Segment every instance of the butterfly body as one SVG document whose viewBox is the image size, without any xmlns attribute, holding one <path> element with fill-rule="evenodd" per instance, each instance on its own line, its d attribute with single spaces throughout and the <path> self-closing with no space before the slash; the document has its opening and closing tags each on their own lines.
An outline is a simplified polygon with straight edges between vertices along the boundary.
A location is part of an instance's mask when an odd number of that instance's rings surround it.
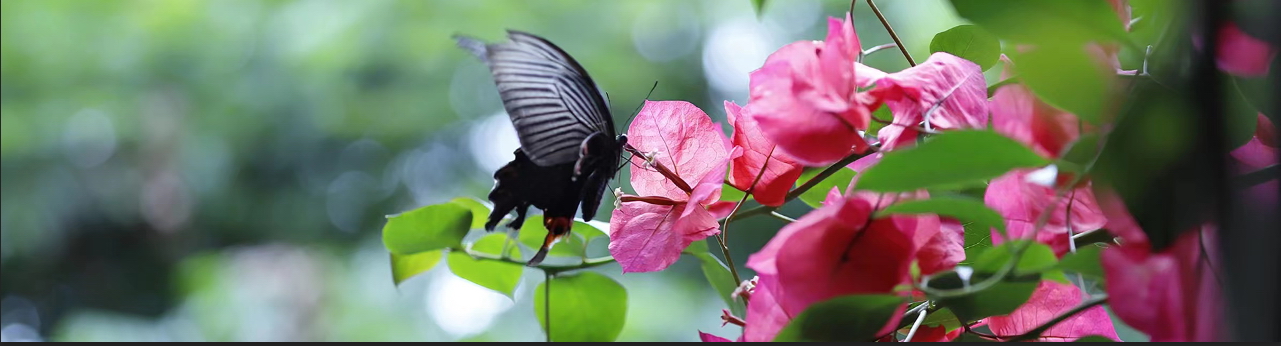
<svg viewBox="0 0 1281 346">
<path fill-rule="evenodd" d="M 507 226 L 519 230 L 530 205 L 544 211 L 544 226 L 549 231 L 543 245 L 528 264 L 537 265 L 556 241 L 570 233 L 576 211 L 581 208 L 583 221 L 589 221 L 594 217 L 608 182 L 616 172 L 626 135 L 616 135 L 607 101 L 583 68 L 563 50 L 543 38 L 523 32 L 508 30 L 508 42 L 487 44 L 473 38 L 458 35 L 454 37 L 460 47 L 470 52 L 489 66 L 504 106 L 516 130 L 521 145 L 514 153 L 516 158 L 494 173 L 495 185 L 488 197 L 495 206 L 484 227 L 491 232 L 500 220 L 514 210 L 517 215 Z"/>
</svg>

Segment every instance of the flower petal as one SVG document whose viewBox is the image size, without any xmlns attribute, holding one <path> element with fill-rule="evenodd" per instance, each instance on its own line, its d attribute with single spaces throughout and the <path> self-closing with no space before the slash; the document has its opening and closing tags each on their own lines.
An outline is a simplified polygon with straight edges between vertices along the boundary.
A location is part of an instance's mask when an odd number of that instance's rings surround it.
<svg viewBox="0 0 1281 346">
<path fill-rule="evenodd" d="M 699 335 L 702 342 L 733 342 L 726 338 L 718 336 L 712 334 L 699 331 Z"/>
<path fill-rule="evenodd" d="M 1011 238 L 1026 238 L 1035 231 L 1037 241 L 1047 244 L 1055 251 L 1056 255 L 1061 256 L 1069 251 L 1069 231 L 1074 234 L 1100 229 L 1108 222 L 1094 198 L 1094 194 L 1088 183 L 1071 191 L 1056 205 L 1043 228 L 1038 231 L 1034 228 L 1036 221 L 1055 200 L 1056 191 L 1052 188 L 1026 181 L 1026 175 L 1033 171 L 1032 169 L 1021 169 L 1012 171 L 991 181 L 985 193 L 984 203 L 1006 218 L 1007 232 Z M 998 232 L 993 231 L 993 244 L 1000 244 L 1006 240 Z"/>
<path fill-rule="evenodd" d="M 1009 315 L 989 317 L 989 327 L 996 335 L 1011 336 L 1025 333 L 1078 306 L 1083 300 L 1083 293 L 1076 286 L 1048 280 L 1044 280 L 1039 285 L 1027 302 Z M 1097 335 L 1120 341 L 1109 316 L 1102 306 L 1094 306 L 1055 325 L 1041 334 L 1039 341 L 1072 341 L 1084 336 Z"/>
<path fill-rule="evenodd" d="M 960 262 L 965 260 L 964 241 L 964 228 L 956 219 L 942 218 L 940 222 L 940 229 L 918 250 L 916 255 L 921 274 L 928 275 L 953 268 Z"/>
<path fill-rule="evenodd" d="M 783 204 L 786 195 L 800 176 L 804 167 L 783 151 L 776 149 L 776 144 L 764 136 L 753 117 L 741 115 L 741 107 L 727 100 L 725 106 L 728 120 L 733 129 L 732 139 L 733 145 L 743 150 L 743 154 L 731 161 L 729 182 L 733 186 L 744 191 L 751 190 L 756 201 L 764 205 L 779 206 Z M 753 182 L 757 183 L 753 189 Z M 760 175 L 759 182 L 756 178 Z"/>
<path fill-rule="evenodd" d="M 1079 137 L 1079 128 L 1076 116 L 1058 109 L 1041 101 L 1026 87 L 1020 84 L 1010 84 L 1000 87 L 990 101 L 992 124 L 995 131 L 1014 139 L 1026 145 L 1042 156 L 1054 158 L 1059 156 L 1064 148 Z M 1010 78 L 1013 74 L 1012 62 L 1003 54 L 1001 60 L 1006 63 L 1001 78 Z"/>
<path fill-rule="evenodd" d="M 776 277 L 772 275 L 759 275 L 759 279 L 752 293 L 751 299 L 748 303 L 742 340 L 746 342 L 764 342 L 771 341 L 786 325 L 796 315 L 786 313 L 782 308 L 777 299 L 782 293 Z"/>
<path fill-rule="evenodd" d="M 944 52 L 931 54 L 929 59 L 916 66 L 887 76 L 879 80 L 871 93 L 881 99 L 891 110 L 894 115 L 894 124 L 884 128 L 893 130 L 879 134 L 883 149 L 890 149 L 907 144 L 916 137 L 915 127 L 928 112 L 929 127 L 941 129 L 986 128 L 988 109 L 985 78 L 981 69 L 977 64 Z"/>
<path fill-rule="evenodd" d="M 710 212 L 700 206 L 691 206 L 684 203 L 676 205 L 659 205 L 640 202 L 625 202 L 613 211 L 610 222 L 610 242 L 608 248 L 611 254 L 619 263 L 624 273 L 633 272 L 649 272 L 663 270 L 676 261 L 682 251 L 695 241 L 704 239 L 719 232 L 718 225 Z"/>
<path fill-rule="evenodd" d="M 713 123 L 708 115 L 690 103 L 683 101 L 646 101 L 643 107 L 631 124 L 628 132 L 629 144 L 643 152 L 656 153 L 655 160 L 673 171 L 692 188 L 711 171 L 719 168 L 723 170 L 730 153 L 725 144 L 729 141 L 719 126 Z M 679 201 L 689 200 L 689 194 L 654 169 L 638 169 L 631 169 L 631 185 L 638 194 L 644 196 L 660 196 Z M 719 188 L 708 193 L 708 198 L 712 200 L 719 199 Z M 643 158 L 633 157 L 636 166 L 644 166 Z"/>
</svg>

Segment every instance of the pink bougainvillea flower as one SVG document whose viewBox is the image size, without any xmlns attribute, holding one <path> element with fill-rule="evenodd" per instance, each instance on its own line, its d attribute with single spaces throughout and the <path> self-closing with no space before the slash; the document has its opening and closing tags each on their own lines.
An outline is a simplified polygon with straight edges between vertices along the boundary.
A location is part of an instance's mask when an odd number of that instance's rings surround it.
<svg viewBox="0 0 1281 346">
<path fill-rule="evenodd" d="M 770 340 L 786 322 L 812 304 L 843 295 L 870 293 L 893 293 L 896 286 L 910 281 L 909 269 L 914 253 L 911 234 L 915 228 L 903 229 L 893 218 L 869 219 L 877 201 L 856 195 L 819 208 L 786 226 L 758 252 L 749 257 L 747 266 L 758 272 L 760 279 L 752 293 L 748 306 L 745 334 L 745 340 Z M 897 325 L 899 317 L 887 322 L 885 332 Z M 894 316 L 902 316 L 900 311 Z"/>
<path fill-rule="evenodd" d="M 946 326 L 938 326 L 921 326 L 910 341 L 913 342 L 950 342 L 960 335 L 965 330 L 958 328 L 948 333 Z"/>
<path fill-rule="evenodd" d="M 1048 280 L 1044 280 L 1039 285 L 1027 302 L 1009 315 L 989 317 L 988 326 L 996 335 L 1008 337 L 1025 333 L 1078 306 L 1083 300 L 1083 293 L 1076 286 Z M 1106 337 L 1115 341 L 1120 341 L 1115 331 L 1112 320 L 1102 306 L 1093 306 L 1055 325 L 1041 334 L 1039 341 L 1073 341 L 1084 336 L 1096 335 Z"/>
<path fill-rule="evenodd" d="M 992 124 L 995 131 L 1025 144 L 1035 152 L 1045 157 L 1056 158 L 1061 155 L 1061 151 L 1079 137 L 1078 117 L 1070 113 L 1060 110 L 1041 101 L 1026 87 L 1021 84 L 1009 84 L 999 88 L 990 101 Z M 1012 63 L 1007 56 L 1003 55 L 999 58 L 1006 64 L 1001 74 L 1002 79 L 1009 78 L 1014 74 Z"/>
<path fill-rule="evenodd" d="M 882 100 L 890 109 L 893 115 L 892 123 L 878 132 L 882 150 L 889 150 L 913 143 L 918 135 L 917 125 L 922 124 L 928 129 L 940 129 L 983 128 L 987 126 L 988 107 L 985 81 L 983 72 L 977 64 L 944 52 L 933 53 L 925 62 L 914 67 L 888 75 L 877 81 L 877 87 L 870 92 Z"/>
<path fill-rule="evenodd" d="M 1074 188 L 1053 208 L 1047 222 L 1038 232 L 1034 227 L 1037 220 L 1055 200 L 1056 192 L 1054 187 L 1028 181 L 1028 176 L 1032 169 L 1019 169 L 1008 173 L 991 181 L 985 193 L 984 203 L 1003 216 L 1006 220 L 1007 232 L 1010 237 L 1018 239 L 1027 238 L 1035 231 L 1037 241 L 1050 246 L 1059 257 L 1070 251 L 1070 235 L 1101 229 L 1107 221 L 1096 200 L 1089 181 L 1085 181 L 1082 185 Z M 999 244 L 1005 241 L 998 231 L 993 231 L 992 239 L 994 244 Z"/>
<path fill-rule="evenodd" d="M 703 342 L 735 342 L 723 337 L 699 331 L 700 340 Z M 735 341 L 739 342 L 743 341 L 741 335 L 740 338 Z"/>
<path fill-rule="evenodd" d="M 1171 247 L 1160 253 L 1152 253 L 1147 243 L 1128 243 L 1105 249 L 1100 258 L 1105 274 L 1112 309 L 1118 317 L 1128 325 L 1150 336 L 1152 342 L 1205 342 L 1222 340 L 1223 316 L 1220 288 L 1214 276 L 1219 269 L 1209 265 L 1202 258 L 1200 250 L 1202 238 L 1209 243 L 1215 235 L 1207 228 L 1182 233 Z M 1206 249 L 1217 249 L 1212 244 L 1205 244 Z"/>
<path fill-rule="evenodd" d="M 726 100 L 725 105 L 728 121 L 733 128 L 732 142 L 735 147 L 742 148 L 743 155 L 731 161 L 729 183 L 736 188 L 745 191 L 750 190 L 756 201 L 764 205 L 779 206 L 783 204 L 786 195 L 800 176 L 804 167 L 789 155 L 780 150 L 776 150 L 776 145 L 761 133 L 761 129 L 752 117 L 741 115 L 741 107 Z"/>
<path fill-rule="evenodd" d="M 964 247 L 964 229 L 961 223 L 954 219 L 948 218 L 940 218 L 940 228 L 917 252 L 917 260 L 921 275 L 929 275 L 953 268 L 966 258 Z"/>
<path fill-rule="evenodd" d="M 1257 126 L 1255 136 L 1244 145 L 1232 151 L 1231 155 L 1236 162 L 1235 174 L 1246 174 L 1277 164 L 1278 151 L 1275 128 L 1268 117 L 1260 113 L 1257 117 Z M 1277 178 L 1269 181 L 1249 187 L 1244 193 L 1246 199 L 1250 201 L 1246 206 L 1262 213 L 1273 211 L 1278 202 L 1277 191 L 1280 186 Z"/>
<path fill-rule="evenodd" d="M 876 101 L 864 93 L 858 93 L 856 86 L 871 81 L 857 78 L 856 74 L 872 70 L 855 62 L 861 48 L 847 13 L 845 21 L 829 18 L 829 32 L 826 41 L 799 41 L 786 45 L 770 55 L 762 67 L 750 74 L 750 99 L 744 110 L 758 125 L 765 137 L 777 145 L 778 149 L 795 159 L 797 163 L 813 166 L 827 165 L 853 152 L 864 152 L 868 147 L 860 132 L 868 127 L 871 112 L 868 106 Z"/>
<path fill-rule="evenodd" d="M 723 204 L 718 201 L 728 161 L 741 152 L 732 148 L 729 140 L 704 112 L 685 101 L 647 101 L 628 131 L 630 145 L 645 153 L 651 153 L 654 165 L 647 164 L 646 158 L 633 157 L 633 162 L 637 167 L 631 170 L 632 186 L 639 196 L 622 196 L 611 217 L 609 251 L 619 263 L 624 273 L 658 271 L 666 268 L 677 260 L 681 252 L 693 242 L 717 234 L 719 229 L 714 212 L 723 213 Z M 654 168 L 660 164 L 676 176 L 671 177 Z M 676 183 L 674 179 L 683 182 L 690 191 Z"/>
<path fill-rule="evenodd" d="M 1268 75 L 1271 60 L 1277 56 L 1277 49 L 1265 41 L 1253 37 L 1244 32 L 1233 22 L 1227 22 L 1219 28 L 1216 57 L 1218 68 L 1230 74 L 1246 77 L 1258 77 Z"/>
<path fill-rule="evenodd" d="M 952 253 L 958 251 L 963 252 L 963 244 L 955 245 L 948 241 L 935 242 L 935 238 L 942 229 L 940 225 L 940 218 L 933 214 L 919 214 L 917 215 L 897 215 L 887 218 L 898 225 L 897 226 L 911 236 L 913 252 L 926 251 L 935 254 Z M 846 196 L 856 196 L 869 200 L 879 200 L 878 205 L 883 208 L 901 201 L 919 199 L 929 199 L 929 193 L 925 190 L 895 194 L 879 194 L 867 191 L 860 191 L 855 188 L 860 175 L 856 175 L 846 189 Z M 879 162 L 883 155 L 882 153 L 875 153 L 856 160 L 846 167 L 857 172 L 863 172 Z M 928 266 L 945 266 L 945 263 L 929 263 Z M 937 260 L 944 261 L 948 259 L 930 257 L 927 261 Z M 927 250 L 926 247 L 936 247 Z"/>
</svg>

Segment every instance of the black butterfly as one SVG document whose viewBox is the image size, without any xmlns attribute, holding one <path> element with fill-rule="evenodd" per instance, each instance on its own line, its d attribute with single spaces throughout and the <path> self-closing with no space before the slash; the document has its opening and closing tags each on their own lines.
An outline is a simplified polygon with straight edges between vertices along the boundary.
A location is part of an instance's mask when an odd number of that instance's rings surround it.
<svg viewBox="0 0 1281 346">
<path fill-rule="evenodd" d="M 607 100 L 585 70 L 563 50 L 543 38 L 524 32 L 507 30 L 509 42 L 487 44 L 472 37 L 453 35 L 459 46 L 473 54 L 489 66 L 505 108 L 517 132 L 521 147 L 514 151 L 515 159 L 494 173 L 496 184 L 488 197 L 495 206 L 484 227 L 490 232 L 502 218 L 515 209 L 517 216 L 507 227 L 519 229 L 523 222 L 530 204 L 544 211 L 544 225 L 549 231 L 539 251 L 528 263 L 531 267 L 541 262 L 552 244 L 571 232 L 575 210 L 581 206 L 583 221 L 589 221 L 594 217 L 608 182 L 619 167 L 620 156 L 627 139 L 625 134 L 616 136 L 612 117 Z"/>
</svg>

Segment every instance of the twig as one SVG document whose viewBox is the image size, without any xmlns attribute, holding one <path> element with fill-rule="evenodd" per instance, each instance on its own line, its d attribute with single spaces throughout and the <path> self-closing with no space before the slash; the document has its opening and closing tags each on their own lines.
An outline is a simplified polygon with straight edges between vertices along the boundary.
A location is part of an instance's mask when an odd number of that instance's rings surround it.
<svg viewBox="0 0 1281 346">
<path fill-rule="evenodd" d="M 585 259 L 581 263 L 573 265 L 551 265 L 541 264 L 534 267 L 550 274 L 556 274 L 568 271 L 591 268 L 615 262 L 614 258 L 610 256 L 606 256 L 597 258 Z M 502 256 L 497 256 L 485 253 L 475 252 L 468 249 L 463 249 L 466 254 L 475 259 L 489 260 L 515 264 L 526 265 L 526 262 L 513 260 Z"/>
<path fill-rule="evenodd" d="M 769 162 L 776 147 L 773 147 L 767 155 L 760 170 L 749 187 L 731 212 L 726 218 L 721 228 L 720 234 L 716 237 L 718 241 L 734 280 L 734 285 L 739 285 L 742 281 L 737 271 L 727 246 L 728 226 L 738 211 L 749 196 L 751 196 L 764 173 L 768 167 Z"/>
<path fill-rule="evenodd" d="M 884 26 L 891 37 L 904 55 L 910 66 L 914 67 L 916 64 L 914 60 L 910 55 L 898 36 L 886 19 L 872 0 L 867 0 L 867 2 L 875 14 Z"/>
<path fill-rule="evenodd" d="M 893 43 L 887 43 L 880 45 L 871 47 L 866 50 L 863 50 L 860 54 L 860 62 L 862 57 L 866 56 L 871 54 L 885 49 L 897 47 L 897 44 Z"/>
<path fill-rule="evenodd" d="M 925 319 L 927 313 L 926 309 L 919 312 L 918 317 L 912 325 L 902 342 L 910 342 L 914 335 Z"/>
<path fill-rule="evenodd" d="M 770 214 L 772 216 L 786 222 L 796 222 L 797 220 L 777 212 L 778 211 L 771 211 Z"/>
<path fill-rule="evenodd" d="M 688 193 L 692 193 L 692 189 L 689 184 L 684 181 L 681 177 L 669 169 L 658 160 L 648 161 L 649 157 L 642 153 L 640 151 L 629 144 L 624 145 L 624 149 L 632 154 L 646 159 L 658 172 L 671 181 L 679 188 Z"/>
<path fill-rule="evenodd" d="M 862 153 L 853 153 L 830 165 L 823 171 L 816 175 L 788 193 L 785 198 L 783 204 L 790 202 L 814 187 L 820 182 L 851 163 L 859 159 L 880 151 L 876 146 L 871 146 L 869 151 Z M 754 208 L 743 211 L 736 216 L 736 219 L 743 219 L 752 216 L 763 214 L 767 214 L 778 209 L 780 207 L 766 206 L 759 206 Z"/>
</svg>

